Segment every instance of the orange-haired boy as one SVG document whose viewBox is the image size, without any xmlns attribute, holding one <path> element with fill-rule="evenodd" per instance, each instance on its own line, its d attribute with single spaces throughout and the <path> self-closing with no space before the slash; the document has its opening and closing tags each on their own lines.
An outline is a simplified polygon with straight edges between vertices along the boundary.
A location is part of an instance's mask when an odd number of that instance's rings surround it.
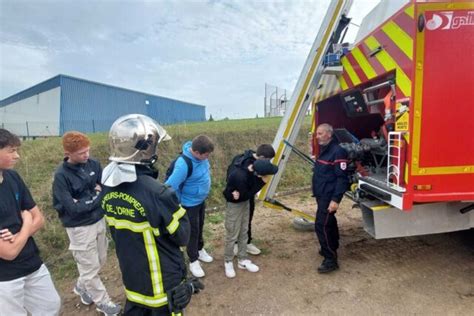
<svg viewBox="0 0 474 316">
<path fill-rule="evenodd" d="M 121 309 L 119 305 L 112 302 L 99 276 L 99 272 L 106 260 L 108 241 L 106 235 L 106 225 L 103 211 L 100 206 L 101 178 L 102 170 L 99 162 L 89 158 L 90 141 L 87 136 L 79 132 L 72 131 L 64 134 L 62 140 L 65 157 L 63 162 L 57 169 L 54 176 L 53 189 L 53 203 L 61 221 L 67 232 L 70 241 L 69 250 L 71 250 L 79 272 L 79 276 L 73 291 L 80 296 L 82 303 L 88 305 L 95 303 L 97 310 L 105 315 L 117 315 Z"/>
</svg>

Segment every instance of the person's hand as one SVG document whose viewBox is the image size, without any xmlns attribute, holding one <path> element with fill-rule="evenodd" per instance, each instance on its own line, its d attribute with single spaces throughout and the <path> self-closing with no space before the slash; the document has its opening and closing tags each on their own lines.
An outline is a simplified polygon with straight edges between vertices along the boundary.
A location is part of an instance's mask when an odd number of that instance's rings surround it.
<svg viewBox="0 0 474 316">
<path fill-rule="evenodd" d="M 186 282 L 182 283 L 173 289 L 171 291 L 170 309 L 174 312 L 179 312 L 183 310 L 189 303 L 191 299 L 193 292 L 193 287 L 190 283 Z"/>
<path fill-rule="evenodd" d="M 169 306 L 171 311 L 175 312 L 179 312 L 183 310 L 189 303 L 193 294 L 197 294 L 204 289 L 204 284 L 197 278 L 194 277 L 184 282 L 172 289 L 169 293 Z"/>
<path fill-rule="evenodd" d="M 328 208 L 329 213 L 333 213 L 336 212 L 339 206 L 339 203 L 332 201 L 331 201 Z"/>
<path fill-rule="evenodd" d="M 96 192 L 101 192 L 102 190 L 102 186 L 101 188 L 100 184 L 96 184 L 95 189 Z"/>
<path fill-rule="evenodd" d="M 0 231 L 0 239 L 4 240 L 5 241 L 9 241 L 11 243 L 15 242 L 16 234 L 12 234 L 9 229 L 3 229 L 1 230 Z"/>
<path fill-rule="evenodd" d="M 236 190 L 235 189 L 232 193 L 232 195 L 234 199 L 234 200 L 238 200 L 240 196 L 240 193 Z"/>
<path fill-rule="evenodd" d="M 271 176 L 269 175 L 264 175 L 266 176 L 261 176 L 261 178 L 264 183 L 268 183 L 270 180 Z"/>
<path fill-rule="evenodd" d="M 194 278 L 189 279 L 189 281 L 193 287 L 193 294 L 197 294 L 202 290 L 204 289 L 204 285 L 198 278 L 192 277 Z"/>
</svg>

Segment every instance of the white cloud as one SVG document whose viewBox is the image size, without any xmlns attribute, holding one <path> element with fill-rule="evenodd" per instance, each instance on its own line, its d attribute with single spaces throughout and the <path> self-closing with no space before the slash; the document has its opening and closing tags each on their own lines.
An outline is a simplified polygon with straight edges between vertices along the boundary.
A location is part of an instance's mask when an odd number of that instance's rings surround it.
<svg viewBox="0 0 474 316">
<path fill-rule="evenodd" d="M 235 1 L 130 1 L 82 1 L 12 1 L 0 0 L 0 38 L 2 53 L 1 99 L 60 73 L 199 104 L 207 105 L 207 114 L 211 113 L 215 117 L 254 117 L 256 113 L 262 115 L 265 82 L 291 90 L 295 84 L 327 8 L 329 1 L 259 1 L 255 0 Z M 27 58 L 17 58 L 27 53 L 31 55 Z"/>
<path fill-rule="evenodd" d="M 37 83 L 45 80 L 55 75 L 48 71 L 49 65 L 49 60 L 46 51 L 38 48 L 21 45 L 0 43 L 0 95 L 5 97 L 24 89 L 28 88 L 31 84 L 33 82 Z"/>
</svg>

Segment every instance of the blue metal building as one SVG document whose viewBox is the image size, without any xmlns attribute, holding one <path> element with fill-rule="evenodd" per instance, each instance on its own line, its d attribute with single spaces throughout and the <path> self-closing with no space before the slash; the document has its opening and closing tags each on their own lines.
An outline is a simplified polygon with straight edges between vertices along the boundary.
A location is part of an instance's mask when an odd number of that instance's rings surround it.
<svg viewBox="0 0 474 316">
<path fill-rule="evenodd" d="M 58 136 L 69 130 L 77 130 L 87 133 L 108 131 L 112 123 L 119 117 L 126 114 L 137 113 L 152 117 L 162 125 L 166 125 L 178 123 L 203 121 L 206 119 L 204 106 L 122 88 L 63 75 L 59 75 L 0 101 L 0 127 L 6 128 L 20 136 Z"/>
</svg>

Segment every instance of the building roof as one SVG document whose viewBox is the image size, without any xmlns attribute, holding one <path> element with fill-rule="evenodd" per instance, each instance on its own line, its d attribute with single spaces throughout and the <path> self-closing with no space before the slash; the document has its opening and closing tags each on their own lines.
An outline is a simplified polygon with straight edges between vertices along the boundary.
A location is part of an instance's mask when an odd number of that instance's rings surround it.
<svg viewBox="0 0 474 316">
<path fill-rule="evenodd" d="M 192 105 L 203 107 L 205 106 L 185 101 L 168 98 L 161 96 L 144 92 L 124 88 L 106 84 L 83 79 L 61 74 L 58 75 L 40 83 L 17 93 L 2 100 L 0 100 L 0 108 L 8 105 L 30 97 L 43 92 L 53 89 L 61 85 L 62 78 L 66 78 L 78 81 L 81 81 L 110 88 L 144 94 L 144 95 L 157 97 L 172 100 L 183 102 Z"/>
</svg>

